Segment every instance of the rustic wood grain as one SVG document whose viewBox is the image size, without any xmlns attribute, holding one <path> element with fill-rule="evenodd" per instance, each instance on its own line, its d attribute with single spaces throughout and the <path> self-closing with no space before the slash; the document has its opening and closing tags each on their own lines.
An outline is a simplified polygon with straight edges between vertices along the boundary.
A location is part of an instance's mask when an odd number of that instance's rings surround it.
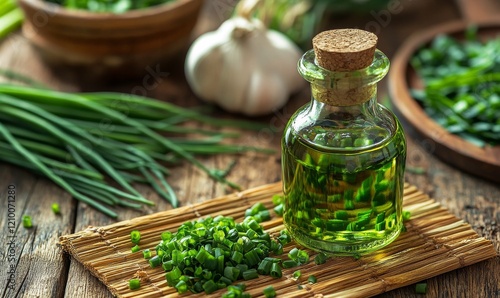
<svg viewBox="0 0 500 298">
<path fill-rule="evenodd" d="M 43 230 L 32 231 L 19 228 L 19 252 L 23 246 L 17 279 L 19 296 L 5 290 L 5 258 L 4 247 L 6 216 L 4 205 L 0 205 L 0 238 L 3 242 L 0 251 L 0 297 L 60 297 L 77 298 L 90 297 L 107 298 L 112 296 L 105 287 L 78 264 L 69 260 L 55 245 L 59 235 L 81 230 L 90 225 L 104 225 L 115 222 L 82 204 L 69 199 L 66 194 L 46 180 L 36 178 L 25 171 L 0 163 L 0 204 L 5 204 L 5 191 L 8 183 L 17 184 L 17 220 L 23 210 L 44 215 L 41 221 L 34 218 L 34 223 L 43 226 Z M 407 172 L 406 180 L 437 199 L 456 216 L 471 224 L 475 231 L 494 242 L 497 252 L 500 252 L 499 226 L 500 218 L 500 187 L 464 173 L 444 163 L 432 155 L 432 148 L 409 133 L 408 166 L 425 168 L 425 174 L 418 175 Z M 256 119 L 262 123 L 269 124 L 268 129 L 256 132 L 243 132 L 241 141 L 245 144 L 265 146 L 278 150 L 276 154 L 269 156 L 246 154 L 242 156 L 221 156 L 203 159 L 207 166 L 223 168 L 232 160 L 236 160 L 237 164 L 229 176 L 231 180 L 247 188 L 278 181 L 280 177 L 280 166 L 279 141 L 284 124 L 295 110 L 309 100 L 309 88 L 304 88 L 284 109 L 270 116 Z M 77 80 L 77 76 L 67 72 L 53 71 L 44 65 L 22 36 L 15 34 L 0 42 L 0 67 L 14 70 L 33 77 L 54 88 L 65 91 L 94 90 L 106 90 L 131 92 L 135 86 L 141 86 L 141 81 L 108 85 L 89 85 Z M 401 5 L 401 11 L 390 15 L 390 20 L 386 26 L 380 25 L 380 49 L 391 57 L 405 38 L 413 32 L 439 23 L 458 19 L 460 15 L 452 0 L 437 1 L 427 0 L 414 1 L 406 0 L 393 0 Z M 500 257 L 428 279 L 429 293 L 424 297 L 500 297 L 500 291 L 500 266 Z M 232 192 L 226 187 L 215 183 L 194 167 L 187 165 L 175 169 L 172 176 L 168 178 L 183 204 L 193 203 Z M 202 104 L 192 94 L 184 79 L 182 53 L 178 59 L 167 65 L 161 65 L 161 71 L 170 73 L 156 87 L 148 92 L 150 96 L 189 107 Z M 211 0 L 205 2 L 205 9 L 195 30 L 197 34 L 216 28 L 230 13 L 234 0 Z M 366 16 L 353 15 L 332 17 L 325 22 L 324 29 L 351 27 L 364 28 L 378 16 L 384 13 L 382 9 Z M 156 207 L 146 209 L 143 213 L 120 209 L 120 219 L 128 219 L 141 215 L 171 208 L 168 204 L 154 195 L 149 188 L 140 188 L 143 194 L 157 203 Z M 413 285 L 378 296 L 386 298 L 418 297 Z M 63 218 L 54 218 L 49 208 L 52 200 L 58 200 L 63 211 Z M 380 99 L 385 96 L 387 88 L 384 80 L 379 89 Z M 219 110 L 216 115 L 226 118 L 232 116 Z"/>
<path fill-rule="evenodd" d="M 2 244 L 2 254 L 0 263 L 1 297 L 62 297 L 67 277 L 69 261 L 63 253 L 55 247 L 59 236 L 73 231 L 75 203 L 70 196 L 54 185 L 36 177 L 24 170 L 2 164 L 0 168 L 0 190 L 2 202 L 0 221 L 0 240 Z M 16 202 L 15 257 L 18 262 L 12 263 L 4 252 L 10 239 L 7 224 L 7 193 L 8 185 L 14 185 L 16 189 Z M 16 264 L 15 275 L 16 285 L 14 291 L 6 287 L 6 279 L 7 270 L 11 264 Z M 33 227 L 29 229 L 24 228 L 20 220 L 23 214 L 32 216 Z M 59 203 L 61 210 L 61 215 L 55 215 L 51 208 L 51 203 Z"/>
</svg>

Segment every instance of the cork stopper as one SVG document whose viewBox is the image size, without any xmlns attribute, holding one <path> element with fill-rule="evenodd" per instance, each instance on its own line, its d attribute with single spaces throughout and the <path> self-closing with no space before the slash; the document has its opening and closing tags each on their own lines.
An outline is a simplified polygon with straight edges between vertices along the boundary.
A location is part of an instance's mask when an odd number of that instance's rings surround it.
<svg viewBox="0 0 500 298">
<path fill-rule="evenodd" d="M 313 86 L 313 95 L 316 100 L 332 105 L 339 106 L 348 106 L 357 105 L 367 101 L 376 93 L 376 85 L 365 85 L 359 76 L 352 76 L 349 72 L 363 69 L 371 65 L 373 61 L 378 39 L 376 35 L 370 32 L 357 29 L 338 29 L 322 32 L 313 38 L 313 46 L 316 58 L 316 63 L 323 68 L 335 72 L 346 72 L 342 79 L 337 78 L 334 84 L 330 87 Z"/>
<path fill-rule="evenodd" d="M 355 29 L 339 29 L 321 32 L 313 38 L 313 45 L 317 61 L 320 66 L 331 71 L 350 71 L 362 69 L 368 67 L 372 63 L 378 39 L 375 34 L 363 30 Z"/>
</svg>

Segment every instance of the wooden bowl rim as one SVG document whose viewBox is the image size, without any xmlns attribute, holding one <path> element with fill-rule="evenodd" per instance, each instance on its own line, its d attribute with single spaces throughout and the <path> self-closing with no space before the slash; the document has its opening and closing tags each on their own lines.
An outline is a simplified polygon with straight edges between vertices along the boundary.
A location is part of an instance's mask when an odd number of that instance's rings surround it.
<svg viewBox="0 0 500 298">
<path fill-rule="evenodd" d="M 393 59 L 392 68 L 389 74 L 389 91 L 391 100 L 393 104 L 409 124 L 418 131 L 418 133 L 450 151 L 453 151 L 464 157 L 478 161 L 490 167 L 492 166 L 500 169 L 500 146 L 493 147 L 489 146 L 482 148 L 470 143 L 456 135 L 450 133 L 431 118 L 426 113 L 418 103 L 411 95 L 407 78 L 407 72 L 410 66 L 409 63 L 410 59 L 416 51 L 424 45 L 428 43 L 439 34 L 454 34 L 462 32 L 469 26 L 473 24 L 478 26 L 479 30 L 494 27 L 500 28 L 500 20 L 491 19 L 478 22 L 458 21 L 442 24 L 416 33 L 412 35 L 407 39 L 396 53 Z M 476 170 L 475 174 L 479 175 L 484 177 L 485 173 L 479 173 Z M 464 165 L 454 164 L 464 169 Z M 466 169 L 470 172 L 474 172 L 474 169 Z M 424 127 L 421 123 L 425 123 L 429 126 Z"/>
<path fill-rule="evenodd" d="M 42 11 L 50 15 L 58 15 L 63 17 L 84 20 L 99 20 L 122 19 L 133 19 L 149 17 L 170 12 L 175 12 L 177 8 L 197 2 L 202 3 L 204 0 L 178 0 L 142 9 L 131 10 L 121 14 L 107 13 L 97 13 L 84 10 L 76 10 L 67 9 L 59 5 L 41 0 L 17 0 L 20 2 L 36 10 Z"/>
</svg>

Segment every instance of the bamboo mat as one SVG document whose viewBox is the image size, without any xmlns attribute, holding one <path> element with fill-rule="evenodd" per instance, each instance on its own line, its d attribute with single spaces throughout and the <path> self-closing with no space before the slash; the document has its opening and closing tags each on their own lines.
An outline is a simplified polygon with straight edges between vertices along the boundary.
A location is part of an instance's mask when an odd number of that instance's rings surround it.
<svg viewBox="0 0 500 298">
<path fill-rule="evenodd" d="M 313 261 L 300 267 L 283 270 L 283 278 L 277 279 L 267 276 L 262 276 L 257 279 L 244 282 L 247 286 L 246 291 L 254 297 L 262 297 L 262 290 L 272 284 L 279 297 L 312 297 L 318 294 L 334 297 L 368 297 L 401 287 L 496 256 L 496 252 L 491 242 L 477 235 L 470 226 L 454 216 L 436 202 L 413 186 L 405 185 L 404 198 L 404 210 L 411 211 L 411 220 L 406 222 L 407 232 L 402 233 L 392 244 L 374 253 L 366 255 L 357 260 L 352 257 L 343 257 L 331 258 L 324 265 L 315 265 Z M 198 204 L 158 213 L 101 227 L 90 227 L 80 232 L 60 237 L 60 245 L 94 275 L 100 279 L 116 297 L 179 297 L 174 289 L 167 286 L 164 272 L 161 267 L 152 269 L 142 257 L 142 253 L 131 254 L 130 232 L 138 229 L 141 233 L 140 249 L 153 248 L 160 242 L 160 233 L 167 230 L 176 231 L 178 226 L 184 222 L 211 215 L 231 216 L 238 221 L 243 220 L 245 210 L 257 202 L 263 202 L 268 208 L 272 209 L 271 195 L 281 194 L 281 183 L 276 183 L 225 196 Z M 283 227 L 281 219 L 273 215 L 273 220 L 262 223 L 265 229 L 275 236 Z M 134 291 L 128 290 L 128 280 L 138 275 L 141 279 L 141 288 Z M 298 280 L 292 279 L 291 274 L 300 268 L 303 276 Z M 308 285 L 307 278 L 312 274 L 316 276 L 318 283 Z M 226 290 L 222 289 L 207 297 L 220 297 Z M 291 243 L 285 247 L 284 259 L 288 251 L 297 245 Z M 316 254 L 310 251 L 311 261 Z M 206 296 L 202 293 L 191 296 Z M 298 289 L 300 283 L 304 288 Z"/>
</svg>

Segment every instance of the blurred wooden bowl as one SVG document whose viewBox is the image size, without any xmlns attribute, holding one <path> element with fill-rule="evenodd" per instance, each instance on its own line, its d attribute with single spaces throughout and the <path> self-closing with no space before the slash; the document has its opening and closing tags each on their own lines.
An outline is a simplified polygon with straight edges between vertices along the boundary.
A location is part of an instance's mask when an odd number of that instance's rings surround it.
<svg viewBox="0 0 500 298">
<path fill-rule="evenodd" d="M 423 84 L 410 63 L 412 56 L 422 47 L 429 44 L 438 34 L 447 34 L 457 38 L 464 38 L 464 31 L 472 24 L 464 20 L 440 25 L 414 34 L 407 39 L 397 52 L 392 61 L 392 66 L 389 75 L 389 90 L 391 101 L 404 121 L 411 126 L 420 137 L 429 151 L 448 163 L 453 165 L 465 171 L 496 182 L 500 182 L 500 146 L 486 146 L 482 148 L 470 143 L 458 136 L 450 133 L 428 116 L 420 104 L 411 96 L 410 89 L 422 89 Z M 500 34 L 500 20 L 494 19 L 490 21 L 477 22 L 479 38 L 483 39 L 494 38 Z"/>
<path fill-rule="evenodd" d="M 204 0 L 178 0 L 144 9 L 130 11 L 122 14 L 102 13 L 95 13 L 82 10 L 69 10 L 58 5 L 40 0 L 18 0 L 26 16 L 22 29 L 23 34 L 38 51 L 46 62 L 53 66 L 65 66 L 90 71 L 89 75 L 101 77 L 106 76 L 133 76 L 139 73 L 143 73 L 145 68 L 168 58 L 177 53 L 188 44 L 192 30 L 196 23 Z"/>
</svg>

